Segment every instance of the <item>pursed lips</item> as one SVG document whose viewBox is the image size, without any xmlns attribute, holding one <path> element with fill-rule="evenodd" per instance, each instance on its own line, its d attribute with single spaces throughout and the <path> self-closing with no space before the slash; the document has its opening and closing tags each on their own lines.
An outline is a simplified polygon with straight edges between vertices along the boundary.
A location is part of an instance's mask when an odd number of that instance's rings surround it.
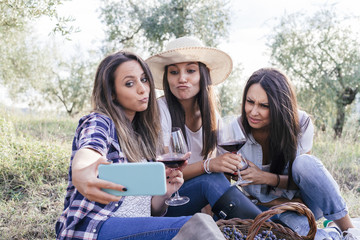
<svg viewBox="0 0 360 240">
<path fill-rule="evenodd" d="M 178 85 L 177 88 L 180 89 L 186 89 L 190 87 L 187 85 Z"/>
<path fill-rule="evenodd" d="M 258 123 L 262 120 L 261 119 L 257 119 L 250 117 L 247 118 L 251 121 L 250 122 L 254 123 Z"/>
<path fill-rule="evenodd" d="M 144 97 L 146 98 L 142 98 L 141 100 L 138 100 L 144 103 L 147 103 L 148 101 L 148 97 Z"/>
</svg>

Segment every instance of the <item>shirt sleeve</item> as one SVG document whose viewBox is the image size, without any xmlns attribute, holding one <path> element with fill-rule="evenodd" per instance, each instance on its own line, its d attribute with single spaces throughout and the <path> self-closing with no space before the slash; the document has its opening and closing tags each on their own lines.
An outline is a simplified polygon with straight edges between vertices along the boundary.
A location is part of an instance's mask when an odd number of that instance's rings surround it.
<svg viewBox="0 0 360 240">
<path fill-rule="evenodd" d="M 106 156 L 111 143 L 109 139 L 110 139 L 109 135 L 110 129 L 109 121 L 108 121 L 99 114 L 90 114 L 84 121 L 78 129 L 78 138 L 77 147 L 78 149 L 85 148 L 89 148 L 99 152 L 102 156 Z"/>
<path fill-rule="evenodd" d="M 303 111 L 299 111 L 299 122 L 301 130 L 300 129 L 301 133 L 298 140 L 299 142 L 299 152 L 300 154 L 304 154 L 310 151 L 311 151 L 313 143 L 314 129 L 313 123 L 307 113 Z"/>
<path fill-rule="evenodd" d="M 168 106 L 164 97 L 162 97 L 157 100 L 160 114 L 161 128 L 162 128 L 163 140 L 164 146 L 168 146 L 170 142 L 170 140 L 172 124 L 170 113 L 168 107 Z"/>
</svg>

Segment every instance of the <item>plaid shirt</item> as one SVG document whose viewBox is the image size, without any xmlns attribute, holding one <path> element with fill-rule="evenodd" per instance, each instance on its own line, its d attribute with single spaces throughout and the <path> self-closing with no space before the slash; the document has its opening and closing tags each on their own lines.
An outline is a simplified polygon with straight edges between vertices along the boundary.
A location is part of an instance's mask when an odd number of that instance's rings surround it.
<svg viewBox="0 0 360 240">
<path fill-rule="evenodd" d="M 97 239 L 97 236 L 103 222 L 109 218 L 120 206 L 123 199 L 118 202 L 112 202 L 106 205 L 91 201 L 86 198 L 76 189 L 72 183 L 72 174 L 71 169 L 72 161 L 77 151 L 82 148 L 90 148 L 96 150 L 102 155 L 116 163 L 121 162 L 127 162 L 120 148 L 114 124 L 110 118 L 104 115 L 97 113 L 92 113 L 81 118 L 79 122 L 73 142 L 72 149 L 72 154 L 70 162 L 68 187 L 65 199 L 63 212 L 56 224 L 56 231 L 57 239 Z"/>
</svg>

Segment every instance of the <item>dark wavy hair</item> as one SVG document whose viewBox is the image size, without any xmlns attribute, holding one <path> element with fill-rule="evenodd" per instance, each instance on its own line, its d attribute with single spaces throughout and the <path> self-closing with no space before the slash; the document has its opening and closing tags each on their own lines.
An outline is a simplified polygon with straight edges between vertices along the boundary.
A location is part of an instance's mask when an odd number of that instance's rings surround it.
<svg viewBox="0 0 360 240">
<path fill-rule="evenodd" d="M 296 156 L 298 141 L 298 136 L 300 132 L 297 101 L 295 92 L 293 87 L 287 76 L 276 69 L 270 68 L 263 68 L 253 73 L 248 80 L 244 89 L 243 98 L 241 121 L 247 135 L 251 134 L 251 128 L 246 117 L 245 108 L 245 104 L 249 88 L 254 84 L 260 84 L 266 93 L 268 98 L 270 114 L 269 139 L 269 149 L 270 171 L 271 173 L 282 174 L 287 164 L 289 164 L 289 170 L 288 174 L 289 178 L 288 185 L 293 184 L 292 177 L 292 165 Z M 305 124 L 309 124 L 309 119 L 307 120 Z"/>
<path fill-rule="evenodd" d="M 92 95 L 92 111 L 101 113 L 111 118 L 115 125 L 120 145 L 128 160 L 132 162 L 140 161 L 144 158 L 149 159 L 155 159 L 161 131 L 159 117 L 159 113 L 156 100 L 154 82 L 149 67 L 140 57 L 133 53 L 124 51 L 120 51 L 104 58 L 97 69 Z M 147 109 L 141 112 L 137 112 L 131 123 L 126 117 L 123 108 L 113 96 L 115 96 L 115 71 L 121 64 L 133 60 L 139 63 L 148 79 L 150 86 L 150 92 L 148 105 Z"/>
<path fill-rule="evenodd" d="M 200 90 L 196 97 L 197 102 L 201 113 L 202 125 L 203 141 L 203 145 L 201 154 L 205 160 L 211 152 L 212 153 L 216 146 L 217 137 L 216 134 L 216 108 L 215 97 L 209 71 L 205 64 L 198 62 L 200 75 Z M 173 94 L 170 89 L 167 77 L 168 67 L 166 65 L 163 77 L 164 94 L 167 102 L 171 117 L 172 121 L 172 126 L 181 128 L 186 140 L 185 123 L 185 112 L 177 98 Z"/>
</svg>

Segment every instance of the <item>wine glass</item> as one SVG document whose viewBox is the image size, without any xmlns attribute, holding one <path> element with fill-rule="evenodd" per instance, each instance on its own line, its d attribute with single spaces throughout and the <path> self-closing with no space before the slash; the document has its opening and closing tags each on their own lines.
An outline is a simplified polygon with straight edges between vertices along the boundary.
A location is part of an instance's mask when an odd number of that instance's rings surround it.
<svg viewBox="0 0 360 240">
<path fill-rule="evenodd" d="M 236 154 L 242 147 L 246 142 L 247 138 L 243 131 L 244 130 L 240 127 L 240 123 L 238 118 L 234 116 L 226 116 L 219 119 L 218 124 L 218 131 L 217 133 L 218 145 L 226 151 Z M 233 185 L 239 185 L 247 183 L 251 183 L 252 181 L 242 179 L 240 171 L 247 169 L 249 165 L 247 160 L 240 158 L 242 159 L 241 163 L 241 167 L 237 169 L 237 173 L 232 174 L 238 177 L 237 181 Z"/>
<path fill-rule="evenodd" d="M 171 168 L 179 168 L 184 164 L 186 160 L 185 155 L 188 151 L 187 145 L 185 141 L 184 137 L 180 128 L 174 126 L 171 133 L 169 146 L 166 146 L 163 153 L 157 157 L 157 161 L 162 162 L 166 167 Z M 189 202 L 191 200 L 188 197 L 179 195 L 178 191 L 176 191 L 175 195 L 164 202 L 170 206 L 178 206 L 183 205 Z"/>
</svg>

